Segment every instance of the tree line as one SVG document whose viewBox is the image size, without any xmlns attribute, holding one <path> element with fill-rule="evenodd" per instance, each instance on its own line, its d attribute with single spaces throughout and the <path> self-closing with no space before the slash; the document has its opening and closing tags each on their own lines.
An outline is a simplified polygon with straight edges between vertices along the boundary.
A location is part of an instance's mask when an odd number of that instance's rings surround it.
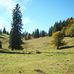
<svg viewBox="0 0 74 74">
<path fill-rule="evenodd" d="M 9 33 L 4 26 L 3 30 L 0 30 L 0 35 L 3 34 L 8 34 L 9 36 Z"/>
<path fill-rule="evenodd" d="M 72 17 L 70 18 L 69 18 L 66 20 L 61 21 L 61 19 L 59 22 L 55 22 L 55 24 L 49 28 L 48 32 L 44 31 L 45 30 L 39 31 L 41 30 L 37 29 L 31 33 L 26 32 L 26 31 L 22 33 L 22 37 L 24 37 L 26 41 L 27 40 L 28 40 L 32 38 L 36 38 L 48 36 L 52 36 L 53 34 L 54 33 L 58 31 L 61 31 L 65 37 L 74 37 L 74 18 Z M 5 26 L 3 30 L 4 31 L 0 30 L 0 34 L 5 33 L 5 34 L 9 34 L 8 30 L 7 32 Z"/>
<path fill-rule="evenodd" d="M 25 38 L 25 40 L 28 40 L 34 38 L 44 37 L 48 35 L 46 31 L 42 30 L 43 31 L 39 31 L 39 29 L 37 29 L 31 33 L 25 32 L 22 34 L 23 38 Z"/>
<path fill-rule="evenodd" d="M 23 34 L 23 38 L 24 36 L 26 40 L 33 38 L 45 37 L 46 36 L 51 36 L 56 32 L 61 31 L 61 32 L 64 36 L 65 37 L 74 37 L 74 18 L 72 17 L 70 18 L 69 18 L 66 20 L 62 21 L 60 20 L 59 22 L 55 22 L 55 24 L 49 28 L 48 33 L 45 31 L 44 30 L 40 31 L 38 30 L 40 29 L 37 29 L 31 34 L 27 32 L 24 32 Z"/>
<path fill-rule="evenodd" d="M 50 36 L 54 35 L 52 34 L 58 31 L 61 31 L 65 37 L 74 37 L 74 18 L 72 16 L 71 18 L 67 18 L 69 19 L 63 21 L 55 22 L 54 26 L 51 26 L 49 29 L 49 33 L 48 31 L 49 36 Z"/>
<path fill-rule="evenodd" d="M 70 18 L 69 18 L 66 20 L 58 22 L 55 22 L 54 26 L 51 26 L 49 29 L 49 34 L 48 32 L 49 36 L 52 36 L 53 38 L 53 43 L 56 47 L 58 50 L 61 46 L 66 45 L 66 43 L 63 39 L 65 38 L 63 37 L 74 37 L 74 18 L 72 17 Z"/>
</svg>

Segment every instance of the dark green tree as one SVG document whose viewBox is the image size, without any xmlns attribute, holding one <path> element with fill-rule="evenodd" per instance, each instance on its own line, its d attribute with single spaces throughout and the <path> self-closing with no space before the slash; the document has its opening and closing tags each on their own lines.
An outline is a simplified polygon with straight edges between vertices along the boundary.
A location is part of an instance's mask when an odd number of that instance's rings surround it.
<svg viewBox="0 0 74 74">
<path fill-rule="evenodd" d="M 63 29 L 62 21 L 58 22 L 55 22 L 53 32 L 61 31 L 62 27 Z"/>
<path fill-rule="evenodd" d="M 8 32 L 6 32 L 6 28 L 4 26 L 3 33 L 7 34 L 6 33 Z"/>
<path fill-rule="evenodd" d="M 50 29 L 49 27 L 48 36 L 52 36 L 53 31 L 53 27 L 51 25 Z"/>
<path fill-rule="evenodd" d="M 0 28 L 0 36 L 2 34 L 2 30 Z"/>
<path fill-rule="evenodd" d="M 36 29 L 32 34 L 34 38 L 39 38 L 39 29 Z"/>
<path fill-rule="evenodd" d="M 44 37 L 48 35 L 47 34 L 43 29 L 40 33 L 40 37 Z"/>
<path fill-rule="evenodd" d="M 17 4 L 13 11 L 12 20 L 12 26 L 10 34 L 9 45 L 9 46 L 12 50 L 17 49 L 22 49 L 21 43 L 22 44 L 23 43 L 22 40 L 22 36 L 21 32 L 22 26 L 23 25 L 22 22 L 22 13 L 21 13 L 19 4 Z"/>
<path fill-rule="evenodd" d="M 34 39 L 34 36 L 35 32 L 32 32 L 32 36 Z"/>
<path fill-rule="evenodd" d="M 28 40 L 32 38 L 31 34 L 27 32 L 24 32 L 22 35 L 24 36 L 22 37 L 26 39 L 24 40 Z"/>
</svg>

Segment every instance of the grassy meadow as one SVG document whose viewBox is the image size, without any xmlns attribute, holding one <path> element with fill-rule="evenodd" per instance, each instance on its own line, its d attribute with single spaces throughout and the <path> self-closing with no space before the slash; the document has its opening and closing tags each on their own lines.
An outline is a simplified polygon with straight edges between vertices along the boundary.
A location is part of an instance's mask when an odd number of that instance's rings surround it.
<svg viewBox="0 0 74 74">
<path fill-rule="evenodd" d="M 11 51 L 8 47 L 8 37 L 7 35 L 3 35 L 1 36 L 0 37 L 1 42 L 2 40 L 3 45 L 3 49 L 0 49 L 0 74 L 74 74 L 74 46 L 73 48 L 74 44 L 74 38 L 68 38 L 68 37 L 64 39 L 66 41 L 67 45 L 65 46 L 64 47 L 64 48 L 59 50 L 55 49 L 55 48 L 51 42 L 52 42 L 52 38 L 51 37 L 47 37 L 35 39 L 27 40 L 25 42 L 24 38 L 23 41 L 26 43 L 24 44 L 23 45 L 24 50 L 15 51 Z M 3 53 L 4 52 L 6 53 Z"/>
</svg>

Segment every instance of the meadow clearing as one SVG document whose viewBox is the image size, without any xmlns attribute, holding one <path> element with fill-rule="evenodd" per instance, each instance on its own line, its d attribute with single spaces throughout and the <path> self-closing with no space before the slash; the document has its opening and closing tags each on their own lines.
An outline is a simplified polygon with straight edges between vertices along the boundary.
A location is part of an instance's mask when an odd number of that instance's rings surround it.
<svg viewBox="0 0 74 74">
<path fill-rule="evenodd" d="M 67 45 L 63 47 L 66 47 L 64 48 L 59 50 L 55 49 L 55 48 L 51 42 L 52 42 L 52 38 L 51 37 L 37 38 L 39 39 L 24 40 L 24 39 L 22 40 L 26 43 L 24 44 L 23 45 L 24 50 L 18 50 L 20 51 L 16 50 L 12 51 L 8 48 L 8 36 L 6 35 L 2 35 L 4 36 L 0 36 L 0 40 L 2 40 L 3 45 L 3 49 L 0 49 L 0 74 L 74 74 L 74 46 L 73 48 L 74 44 L 74 38 L 70 38 L 68 37 L 64 39 L 66 41 Z"/>
</svg>

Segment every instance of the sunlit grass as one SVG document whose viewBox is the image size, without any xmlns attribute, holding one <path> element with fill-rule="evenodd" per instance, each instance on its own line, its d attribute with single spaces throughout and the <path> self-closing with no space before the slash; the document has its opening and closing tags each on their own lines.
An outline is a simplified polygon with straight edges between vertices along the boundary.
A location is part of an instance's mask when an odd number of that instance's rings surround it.
<svg viewBox="0 0 74 74">
<path fill-rule="evenodd" d="M 52 40 L 52 38 L 50 37 L 43 37 L 45 38 L 34 39 L 26 41 L 23 42 L 25 42 L 24 46 L 23 44 L 24 50 L 20 51 L 15 51 L 16 52 L 22 52 L 26 53 L 27 52 L 31 52 L 31 54 L 17 54 L 3 53 L 5 54 L 1 53 L 0 54 L 0 74 L 74 74 L 74 47 L 64 49 L 58 50 L 56 50 L 54 46 L 53 46 L 51 42 Z M 10 50 L 5 52 L 9 52 L 14 52 L 14 51 L 10 51 L 12 50 L 8 49 L 8 39 L 3 40 L 4 43 L 3 48 L 4 52 L 6 50 Z M 72 46 L 74 42 L 74 38 L 66 38 L 64 39 L 67 43 L 66 47 L 68 45 Z M 40 54 L 36 53 L 37 51 L 41 52 Z"/>
</svg>

